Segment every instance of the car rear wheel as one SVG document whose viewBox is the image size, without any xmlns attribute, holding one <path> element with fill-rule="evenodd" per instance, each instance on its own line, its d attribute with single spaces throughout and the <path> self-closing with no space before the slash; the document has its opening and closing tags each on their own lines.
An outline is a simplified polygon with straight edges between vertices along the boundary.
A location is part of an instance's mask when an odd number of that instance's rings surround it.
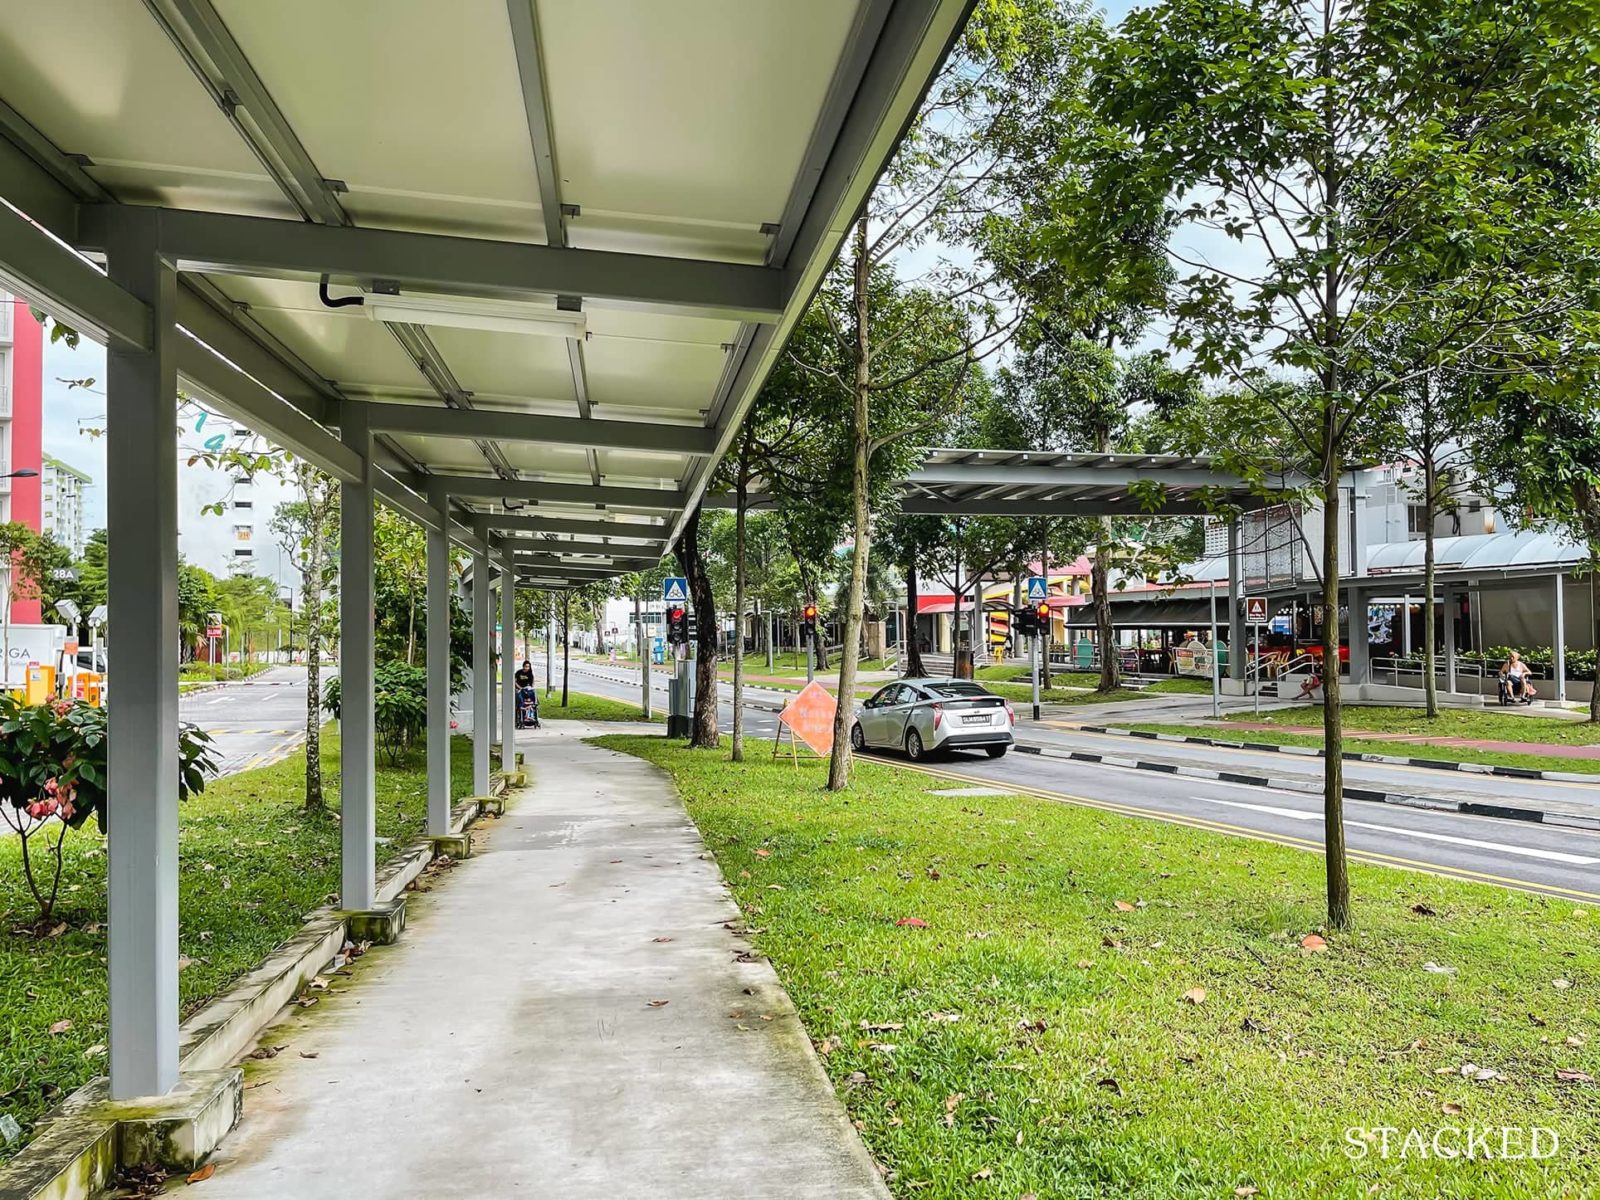
<svg viewBox="0 0 1600 1200">
<path fill-rule="evenodd" d="M 1000 745 L 994 746 L 986 747 L 986 752 L 989 757 L 993 759 L 997 759 L 1003 757 L 1009 750 L 1009 746 Z"/>
<path fill-rule="evenodd" d="M 853 751 L 860 752 L 866 749 L 866 745 L 863 730 L 859 723 L 855 723 L 852 727 L 850 735 L 850 741 Z"/>
<path fill-rule="evenodd" d="M 920 735 L 916 730 L 912 730 L 907 733 L 905 747 L 908 758 L 914 761 L 921 761 L 925 756 L 925 748 Z"/>
</svg>

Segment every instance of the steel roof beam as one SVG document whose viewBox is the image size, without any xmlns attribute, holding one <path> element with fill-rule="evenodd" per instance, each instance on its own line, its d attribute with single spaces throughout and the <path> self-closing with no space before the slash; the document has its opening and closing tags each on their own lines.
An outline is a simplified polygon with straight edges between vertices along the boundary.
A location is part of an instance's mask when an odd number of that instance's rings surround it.
<svg viewBox="0 0 1600 1200">
<path fill-rule="evenodd" d="M 675 512 L 683 505 L 683 493 L 676 489 L 663 489 L 521 480 L 503 480 L 490 477 L 451 475 L 435 475 L 450 496 L 470 499 L 589 504 L 616 509 Z"/>
<path fill-rule="evenodd" d="M 986 488 L 1001 487 L 1069 487 L 1082 486 L 1123 490 L 1139 484 L 1152 483 L 1176 487 L 1203 487 L 1241 489 L 1245 486 L 1237 476 L 1205 468 L 1155 466 L 1145 467 L 1036 466 L 970 463 L 966 464 L 936 464 L 920 467 L 905 478 L 908 484 L 933 488 L 969 486 Z"/>
<path fill-rule="evenodd" d="M 906 515 L 957 516 L 1003 516 L 1019 518 L 1067 516 L 1163 516 L 1200 516 L 1213 515 L 1209 508 L 1193 501 L 1165 501 L 1152 510 L 1133 498 L 1093 500 L 963 500 L 920 497 L 905 497 L 899 503 L 899 511 Z M 1245 501 L 1244 507 L 1258 506 Z"/>
<path fill-rule="evenodd" d="M 648 546 L 614 546 L 609 542 L 593 542 L 585 541 L 555 542 L 545 538 L 505 538 L 501 543 L 506 549 L 519 555 L 538 554 L 591 554 L 599 558 L 640 558 L 661 557 L 661 550 Z"/>
<path fill-rule="evenodd" d="M 629 523 L 601 520 L 565 519 L 556 517 L 510 513 L 495 513 L 487 516 L 490 529 L 538 533 L 564 534 L 579 537 L 614 537 L 648 541 L 654 543 L 666 543 L 668 528 L 662 524 Z"/>
<path fill-rule="evenodd" d="M 500 442 L 522 442 L 707 456 L 714 450 L 716 431 L 696 426 L 579 418 L 488 409 L 451 409 L 438 406 L 371 402 L 361 402 L 373 431 Z"/>
<path fill-rule="evenodd" d="M 324 224 L 176 209 L 145 209 L 158 217 L 158 250 L 185 271 L 313 278 L 325 273 L 363 281 L 386 280 L 401 286 L 467 296 L 535 300 L 564 295 L 662 308 L 698 310 L 717 317 L 756 322 L 774 322 L 784 310 L 784 274 L 770 267 Z M 83 205 L 78 216 L 79 249 L 99 249 L 128 210 L 120 205 Z"/>
<path fill-rule="evenodd" d="M 151 343 L 151 313 L 147 306 L 38 226 L 8 206 L 0 204 L 0 285 L 32 302 L 81 333 L 99 333 L 104 339 L 135 349 L 147 349 Z"/>
<path fill-rule="evenodd" d="M 565 246 L 567 242 L 564 215 L 561 208 L 559 171 L 550 122 L 535 0 L 507 0 L 507 7 L 529 134 L 536 167 L 541 211 L 548 243 L 553 246 Z"/>
</svg>

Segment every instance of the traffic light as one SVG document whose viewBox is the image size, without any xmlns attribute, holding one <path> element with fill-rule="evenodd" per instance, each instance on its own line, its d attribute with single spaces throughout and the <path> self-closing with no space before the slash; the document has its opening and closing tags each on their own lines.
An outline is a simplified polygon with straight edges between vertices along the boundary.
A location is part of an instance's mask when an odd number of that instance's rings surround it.
<svg viewBox="0 0 1600 1200">
<path fill-rule="evenodd" d="M 679 603 L 668 607 L 666 615 L 667 623 L 667 629 L 666 640 L 668 645 L 687 645 L 689 640 L 687 616 L 686 608 Z"/>
<path fill-rule="evenodd" d="M 1047 601 L 1040 601 L 1034 607 L 1034 614 L 1035 632 L 1042 635 L 1049 635 L 1051 627 L 1050 607 Z"/>
<path fill-rule="evenodd" d="M 1013 629 L 1018 636 L 1030 636 L 1039 632 L 1036 614 L 1031 608 L 1021 608 L 1013 611 L 1012 616 Z"/>
<path fill-rule="evenodd" d="M 814 644 L 816 639 L 818 609 L 814 603 L 808 603 L 803 606 L 802 613 L 802 640 Z"/>
</svg>

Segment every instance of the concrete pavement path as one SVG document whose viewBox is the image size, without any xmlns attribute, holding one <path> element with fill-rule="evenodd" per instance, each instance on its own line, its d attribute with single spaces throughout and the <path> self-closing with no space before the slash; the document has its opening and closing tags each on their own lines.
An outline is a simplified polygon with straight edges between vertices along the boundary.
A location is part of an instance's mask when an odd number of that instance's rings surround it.
<svg viewBox="0 0 1600 1200">
<path fill-rule="evenodd" d="M 356 960 L 354 981 L 266 1034 L 266 1044 L 289 1046 L 270 1061 L 251 1063 L 243 1122 L 219 1149 L 206 1200 L 255 1198 L 559 1196 L 566 1200 L 647 1196 L 664 1200 L 855 1200 L 889 1195 L 847 1120 L 769 963 L 739 961 L 747 946 L 730 930 L 742 917 L 667 778 L 646 763 L 585 745 L 579 723 L 550 721 L 546 730 L 519 736 L 536 780 L 478 840 L 476 852 L 428 895 L 415 895 L 403 941 Z"/>
</svg>

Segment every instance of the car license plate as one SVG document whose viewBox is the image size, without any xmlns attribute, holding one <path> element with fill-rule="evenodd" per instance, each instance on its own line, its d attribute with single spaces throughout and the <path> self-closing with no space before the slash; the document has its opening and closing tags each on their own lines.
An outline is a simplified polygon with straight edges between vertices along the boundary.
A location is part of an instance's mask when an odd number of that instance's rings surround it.
<svg viewBox="0 0 1600 1200">
<path fill-rule="evenodd" d="M 964 725 L 990 724 L 990 719 L 987 714 L 963 714 L 962 721 Z"/>
</svg>

